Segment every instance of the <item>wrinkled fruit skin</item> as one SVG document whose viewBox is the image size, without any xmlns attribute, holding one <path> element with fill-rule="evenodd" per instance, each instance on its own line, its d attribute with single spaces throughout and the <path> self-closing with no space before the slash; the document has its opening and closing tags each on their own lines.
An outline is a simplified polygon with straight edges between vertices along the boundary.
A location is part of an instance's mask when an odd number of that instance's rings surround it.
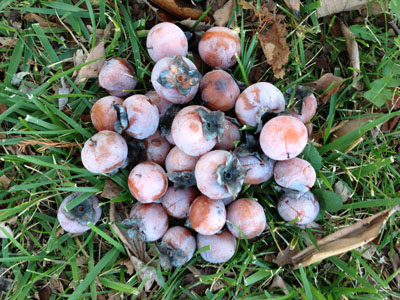
<svg viewBox="0 0 400 300">
<path fill-rule="evenodd" d="M 196 94 L 199 87 L 199 83 L 195 84 L 196 85 L 191 86 L 189 93 L 185 95 L 181 94 L 181 92 L 176 88 L 167 88 L 161 85 L 158 80 L 162 72 L 166 70 L 170 70 L 170 66 L 174 63 L 174 57 L 164 57 L 157 62 L 152 71 L 151 77 L 151 81 L 154 89 L 160 97 L 172 103 L 177 104 L 183 104 L 188 102 L 192 100 Z M 183 57 L 184 62 L 188 65 L 190 70 L 197 70 L 196 66 L 187 57 Z"/>
<path fill-rule="evenodd" d="M 284 111 L 285 107 L 285 100 L 283 95 L 281 91 L 276 87 L 270 83 L 264 82 L 259 82 L 251 85 L 242 92 L 239 96 L 236 102 L 235 107 L 236 116 L 241 123 L 245 125 L 256 126 L 257 124 L 257 115 L 263 110 L 265 111 L 266 109 L 271 112 L 278 113 Z"/>
<path fill-rule="evenodd" d="M 197 197 L 190 207 L 189 216 L 190 223 L 194 230 L 199 233 L 205 235 L 212 235 L 216 233 L 222 229 L 225 223 L 226 219 L 226 212 L 224 204 L 221 200 L 213 200 L 203 195 Z"/>
<path fill-rule="evenodd" d="M 64 213 L 65 207 L 68 203 L 77 197 L 81 193 L 75 192 L 66 197 L 61 204 L 58 210 L 57 215 L 58 220 L 62 228 L 67 232 L 77 235 L 81 234 L 89 230 L 90 228 L 89 226 L 81 224 L 76 220 L 72 220 L 67 217 Z M 99 205 L 99 201 L 97 197 L 91 196 L 92 205 L 95 212 L 94 219 L 92 223 L 95 224 L 99 221 L 102 213 L 101 209 Z"/>
<path fill-rule="evenodd" d="M 196 105 L 190 105 L 180 110 L 173 120 L 171 128 L 171 132 L 173 140 L 177 147 L 181 150 L 188 155 L 193 156 L 199 156 L 211 150 L 215 146 L 217 142 L 217 138 L 207 140 L 204 134 L 202 122 L 201 118 L 196 109 L 203 108 L 209 111 L 209 110 L 202 106 Z"/>
<path fill-rule="evenodd" d="M 179 219 L 183 219 L 189 217 L 189 212 L 190 206 L 194 200 L 198 197 L 199 193 L 194 187 L 190 187 L 186 189 L 176 189 L 173 187 L 169 187 L 164 195 L 161 199 L 161 203 L 169 216 Z"/>
<path fill-rule="evenodd" d="M 274 171 L 275 161 L 270 159 L 265 160 L 261 160 L 253 156 L 245 156 L 243 157 L 239 157 L 239 162 L 240 160 L 241 165 L 248 169 L 248 172 L 246 173 L 246 177 L 244 181 L 245 184 L 251 184 L 253 185 L 260 184 L 269 180 L 272 176 Z"/>
<path fill-rule="evenodd" d="M 177 226 L 173 227 L 169 228 L 162 238 L 161 247 L 161 251 L 169 257 L 172 266 L 179 267 L 183 265 L 191 259 L 196 249 L 196 240 L 188 228 Z"/>
<path fill-rule="evenodd" d="M 91 110 L 90 114 L 93 125 L 97 131 L 108 130 L 114 131 L 114 122 L 117 121 L 117 114 L 115 109 L 112 105 L 117 104 L 122 105 L 123 99 L 113 96 L 106 96 L 96 101 Z"/>
<path fill-rule="evenodd" d="M 242 198 L 235 201 L 228 206 L 227 211 L 227 227 L 234 236 L 238 238 L 244 238 L 237 228 L 240 228 L 246 238 L 249 239 L 253 238 L 261 234 L 264 230 L 266 226 L 266 219 L 264 211 L 262 206 L 257 202 L 246 198 Z"/>
<path fill-rule="evenodd" d="M 161 166 L 153 162 L 148 161 L 137 164 L 132 170 L 128 178 L 128 183 L 129 189 L 132 195 L 139 201 L 143 203 L 149 203 L 154 202 L 158 200 L 164 195 L 167 190 L 168 186 L 168 179 L 165 172 Z"/>
<path fill-rule="evenodd" d="M 135 73 L 134 69 L 131 64 L 124 59 L 116 57 L 106 61 L 99 73 L 99 85 L 108 91 L 112 96 L 123 97 L 128 95 L 132 92 L 128 91 L 123 90 L 132 90 L 136 88 L 137 82 L 133 77 Z"/>
<path fill-rule="evenodd" d="M 267 122 L 263 127 L 260 134 L 260 145 L 265 155 L 275 160 L 286 160 L 295 157 L 301 153 L 307 144 L 308 138 L 308 134 L 307 129 L 301 121 L 291 116 L 278 116 Z"/>
<path fill-rule="evenodd" d="M 139 202 L 134 204 L 130 212 L 130 218 L 135 224 L 134 228 L 144 241 L 151 242 L 155 241 L 159 239 L 164 235 L 168 228 L 168 216 L 161 205 L 157 203 L 152 203 L 144 204 Z"/>
<path fill-rule="evenodd" d="M 150 136 L 155 133 L 158 127 L 159 121 L 159 112 L 156 106 L 151 103 L 148 97 L 141 95 L 134 95 L 128 98 L 122 103 L 127 113 L 129 125 L 126 131 L 127 134 L 137 139 L 144 139 Z"/>
<path fill-rule="evenodd" d="M 224 133 L 222 138 L 219 142 L 218 140 L 217 143 L 214 148 L 214 150 L 228 150 L 226 151 L 233 150 L 235 147 L 235 141 L 240 141 L 240 128 L 236 125 L 229 121 L 229 120 L 225 119 L 224 122 Z"/>
<path fill-rule="evenodd" d="M 306 96 L 303 100 L 303 105 L 302 109 L 301 114 L 296 113 L 294 110 L 291 110 L 290 115 L 297 118 L 300 120 L 305 124 L 309 123 L 314 115 L 315 115 L 317 108 L 317 101 L 316 97 L 312 94 L 313 95 Z"/>
<path fill-rule="evenodd" d="M 232 30 L 228 28 L 224 27 L 220 27 L 216 26 L 208 29 L 202 37 L 199 43 L 198 48 L 199 53 L 202 60 L 208 65 L 215 68 L 218 67 L 224 68 L 228 68 L 232 66 L 236 63 L 236 59 L 235 54 L 240 56 L 241 50 L 240 40 L 237 34 Z"/>
<path fill-rule="evenodd" d="M 287 188 L 303 193 L 307 192 L 314 184 L 316 180 L 316 173 L 314 169 L 309 162 L 299 158 L 294 158 L 287 160 L 283 161 L 279 161 L 276 165 L 274 171 L 274 177 L 277 184 L 285 188 Z"/>
<path fill-rule="evenodd" d="M 186 56 L 188 51 L 188 42 L 184 33 L 179 27 L 172 23 L 167 22 L 163 22 L 156 25 L 150 30 L 147 36 L 146 44 L 147 50 L 149 54 L 153 61 L 157 62 L 161 59 L 165 57 L 174 56 Z"/>
<path fill-rule="evenodd" d="M 236 239 L 228 230 L 224 230 L 224 231 L 218 234 L 211 235 L 207 235 L 197 234 L 197 245 L 198 249 L 208 246 L 210 247 L 210 250 L 204 251 L 200 253 L 200 254 L 205 261 L 212 263 L 222 263 L 226 262 L 233 257 L 236 247 Z"/>
<path fill-rule="evenodd" d="M 165 137 L 161 137 L 161 133 L 158 129 L 154 134 L 144 140 L 144 142 L 146 150 L 146 156 L 148 161 L 152 161 L 158 164 L 163 166 L 165 163 L 166 158 L 169 152 L 170 152 L 171 146 Z"/>
<path fill-rule="evenodd" d="M 91 172 L 96 174 L 112 172 L 123 166 L 127 158 L 128 152 L 128 147 L 124 137 L 113 131 L 105 130 L 97 133 L 88 140 L 85 143 L 81 153 L 81 159 L 85 168 Z"/>
<path fill-rule="evenodd" d="M 166 169 L 168 173 L 173 172 L 181 172 L 186 171 L 190 172 L 194 171 L 196 163 L 200 157 L 198 156 L 192 156 L 188 155 L 177 147 L 178 146 L 176 146 L 171 149 L 166 158 L 165 165 Z"/>
<path fill-rule="evenodd" d="M 205 74 L 200 83 L 201 97 L 208 107 L 214 110 L 228 111 L 234 107 L 237 99 L 240 93 L 240 89 L 230 74 L 222 70 L 215 70 Z"/>
<path fill-rule="evenodd" d="M 310 223 L 317 217 L 319 210 L 319 204 L 317 200 L 313 194 L 309 191 L 303 194 L 285 194 L 279 199 L 277 207 L 279 215 L 286 221 L 292 221 L 296 219 L 298 220 L 293 224 L 300 225 L 305 225 Z"/>
</svg>

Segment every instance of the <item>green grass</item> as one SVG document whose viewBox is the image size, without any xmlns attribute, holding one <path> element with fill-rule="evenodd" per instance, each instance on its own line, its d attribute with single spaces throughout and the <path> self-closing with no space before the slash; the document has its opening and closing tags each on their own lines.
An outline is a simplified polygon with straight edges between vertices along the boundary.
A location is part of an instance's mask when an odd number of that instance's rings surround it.
<svg viewBox="0 0 400 300">
<path fill-rule="evenodd" d="M 123 263 L 127 254 L 122 242 L 111 228 L 109 213 L 110 200 L 102 200 L 103 218 L 89 232 L 77 237 L 61 232 L 56 216 L 57 209 L 63 199 L 73 191 L 84 192 L 69 208 L 93 194 L 98 194 L 103 190 L 106 176 L 90 174 L 80 162 L 80 151 L 84 142 L 95 133 L 93 126 L 81 117 L 88 114 L 95 100 L 107 94 L 94 78 L 79 84 L 74 83 L 73 73 L 84 66 L 72 64 L 74 54 L 84 46 L 89 52 L 100 39 L 95 35 L 91 35 L 86 27 L 89 23 L 94 29 L 103 29 L 111 21 L 116 29 L 106 43 L 106 57 L 121 56 L 127 58 L 136 67 L 139 93 L 151 89 L 150 76 L 153 64 L 145 50 L 146 33 L 154 23 L 150 18 L 152 11 L 143 4 L 144 18 L 132 13 L 132 1 L 101 1 L 98 7 L 91 1 L 64 1 L 7 0 L 0 3 L 0 36 L 15 38 L 15 45 L 0 48 L 0 103 L 8 107 L 0 116 L 0 175 L 12 180 L 8 189 L 0 188 L 0 222 L 14 218 L 11 226 L 14 235 L 0 240 L 0 277 L 12 280 L 11 290 L 0 295 L 0 299 L 32 299 L 53 278 L 63 283 L 63 290 L 54 290 L 49 299 L 93 299 L 118 293 L 127 300 L 135 297 L 153 299 L 384 299 L 400 296 L 396 275 L 400 274 L 399 269 L 393 270 L 390 260 L 398 249 L 400 219 L 398 213 L 392 216 L 375 242 L 376 251 L 370 260 L 361 255 L 366 249 L 354 250 L 342 256 L 332 257 L 314 265 L 294 270 L 289 266 L 278 267 L 269 258 L 290 245 L 301 250 L 318 238 L 384 209 L 400 203 L 399 124 L 390 132 L 381 132 L 379 126 L 391 118 L 400 115 L 399 111 L 384 113 L 362 96 L 364 92 L 374 88 L 374 81 L 389 76 L 397 80 L 399 75 L 394 67 L 400 64 L 400 42 L 391 35 L 389 22 L 396 14 L 388 9 L 385 15 L 364 18 L 365 24 L 351 26 L 359 43 L 363 91 L 352 90 L 352 68 L 346 52 L 344 38 L 334 35 L 334 18 L 316 19 L 314 1 L 306 1 L 301 11 L 302 20 L 295 17 L 282 1 L 278 1 L 278 13 L 285 15 L 288 33 L 287 41 L 291 51 L 284 80 L 276 80 L 262 53 L 257 36 L 257 24 L 253 24 L 247 13 L 237 7 L 230 23 L 239 26 L 243 55 L 232 73 L 239 80 L 251 85 L 251 71 L 261 69 L 259 80 L 272 82 L 283 91 L 293 85 L 318 80 L 324 72 L 316 67 L 316 59 L 327 46 L 330 71 L 346 79 L 343 90 L 332 97 L 330 102 L 320 106 L 313 120 L 314 132 L 321 131 L 320 145 L 305 154 L 313 164 L 321 164 L 316 187 L 328 195 L 338 180 L 351 190 L 352 198 L 338 209 L 326 206 L 328 211 L 322 211 L 317 220 L 320 227 L 306 230 L 283 223 L 274 208 L 280 194 L 272 188 L 272 182 L 246 188 L 241 195 L 258 200 L 265 207 L 268 227 L 262 236 L 251 240 L 239 240 L 234 258 L 227 263 L 215 265 L 204 262 L 198 252 L 190 262 L 182 268 L 161 270 L 153 244 L 149 243 L 146 249 L 156 263 L 149 268 L 154 268 L 161 284 L 145 294 L 137 270 L 130 275 Z M 361 115 L 377 116 L 373 121 L 342 137 L 332 141 L 332 129 L 344 120 L 357 119 Z M 10 11 L 18 11 L 22 14 L 35 13 L 49 21 L 70 26 L 44 27 L 22 20 L 19 27 L 13 27 L 9 20 Z M 62 76 L 71 88 L 68 98 L 68 111 L 60 111 L 53 87 L 61 84 Z M 109 177 L 126 191 L 117 200 L 130 207 L 135 201 L 127 191 L 127 179 L 130 169 Z M 287 295 L 280 289 L 267 289 L 276 275 L 281 276 L 289 290 Z M 17 72 L 28 72 L 18 87 L 10 83 Z M 357 16 L 357 12 L 349 12 L 350 19 Z"/>
</svg>

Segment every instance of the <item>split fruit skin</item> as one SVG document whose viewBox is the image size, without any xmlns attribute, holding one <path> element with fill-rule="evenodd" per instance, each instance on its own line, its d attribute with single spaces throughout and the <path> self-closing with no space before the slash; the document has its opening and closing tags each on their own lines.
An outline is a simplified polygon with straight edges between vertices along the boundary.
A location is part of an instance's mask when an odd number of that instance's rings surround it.
<svg viewBox="0 0 400 300">
<path fill-rule="evenodd" d="M 128 178 L 128 183 L 129 189 L 132 195 L 139 201 L 143 203 L 149 203 L 154 202 L 158 200 L 166 193 L 168 186 L 168 179 L 166 174 L 163 168 L 159 165 L 153 162 L 146 161 L 136 165 L 132 170 Z"/>
<path fill-rule="evenodd" d="M 168 215 L 175 218 L 179 219 L 183 219 L 189 217 L 189 210 L 192 203 L 199 195 L 199 193 L 195 187 L 191 187 L 184 189 L 176 189 L 173 187 L 169 187 L 164 195 L 161 199 L 161 203 Z"/>
<path fill-rule="evenodd" d="M 317 200 L 313 194 L 309 191 L 303 194 L 299 193 L 289 193 L 283 194 L 281 198 L 279 199 L 277 207 L 279 215 L 286 221 L 289 222 L 295 220 L 294 224 L 299 225 L 305 225 L 311 223 L 317 216 L 319 212 L 319 204 Z"/>
<path fill-rule="evenodd" d="M 224 27 L 217 26 L 211 28 L 206 31 L 200 40 L 198 47 L 199 54 L 202 60 L 208 65 L 214 68 L 220 67 L 223 68 L 228 68 L 232 66 L 236 63 L 236 53 L 239 57 L 241 53 L 241 48 L 240 39 L 238 35 L 232 30 L 228 28 Z"/>
<path fill-rule="evenodd" d="M 193 256 L 196 249 L 196 239 L 192 234 L 189 229 L 181 226 L 176 226 L 169 228 L 162 238 L 160 249 L 163 254 L 168 256 L 172 266 L 176 267 L 180 267 L 190 260 Z"/>
<path fill-rule="evenodd" d="M 264 211 L 262 206 L 258 202 L 251 200 L 247 198 L 242 198 L 233 202 L 228 206 L 227 211 L 227 228 L 235 237 L 243 239 L 243 235 L 248 239 L 250 239 L 259 236 L 264 230 L 266 226 L 266 219 Z M 242 235 L 237 228 L 240 228 Z"/>
<path fill-rule="evenodd" d="M 207 197 L 203 195 L 201 195 L 195 199 L 190 208 L 189 215 L 189 220 L 192 227 L 195 231 L 201 234 L 206 235 L 212 235 L 220 231 L 223 227 L 225 223 L 226 219 L 226 212 L 224 204 L 221 200 L 214 200 Z"/>
<path fill-rule="evenodd" d="M 116 132 L 107 130 L 104 130 L 97 133 L 88 140 L 85 143 L 81 153 L 81 159 L 83 164 L 86 169 L 95 174 L 106 173 L 110 173 L 123 166 L 126 161 L 128 153 L 128 147 L 124 138 Z"/>
<path fill-rule="evenodd" d="M 202 108 L 209 112 L 210 110 L 202 106 L 196 105 L 190 105 L 180 110 L 173 120 L 171 128 L 171 132 L 173 140 L 177 147 L 181 150 L 188 155 L 193 156 L 199 156 L 208 152 L 215 146 L 217 142 L 217 138 L 207 140 L 203 129 L 202 119 L 196 109 Z"/>
<path fill-rule="evenodd" d="M 128 97 L 123 103 L 123 105 L 127 113 L 129 127 L 125 130 L 127 134 L 137 139 L 144 139 L 154 134 L 158 128 L 159 122 L 159 112 L 157 107 L 150 102 L 149 98 L 143 95 L 137 95 L 139 94 Z"/>
<path fill-rule="evenodd" d="M 157 130 L 154 134 L 144 140 L 144 143 L 146 151 L 146 157 L 148 161 L 152 161 L 162 166 L 165 164 L 165 161 L 168 154 L 170 152 L 171 146 L 164 136 L 162 138 L 160 130 Z"/>
<path fill-rule="evenodd" d="M 151 81 L 154 89 L 160 97 L 172 103 L 177 104 L 183 104 L 188 102 L 192 100 L 196 94 L 199 87 L 199 83 L 196 84 L 190 87 L 189 93 L 183 95 L 176 87 L 170 88 L 165 87 L 158 81 L 162 72 L 165 71 L 170 70 L 174 64 L 175 57 L 165 57 L 160 59 L 153 68 L 151 76 Z M 189 70 L 197 70 L 195 64 L 186 57 L 182 57 L 183 61 L 189 66 Z"/>
<path fill-rule="evenodd" d="M 299 119 L 289 116 L 277 116 L 266 123 L 261 130 L 259 142 L 263 152 L 266 155 L 272 159 L 277 160 L 285 160 L 296 157 L 298 155 L 302 152 L 306 145 L 308 140 L 308 134 L 307 129 L 303 123 Z"/>
<path fill-rule="evenodd" d="M 242 166 L 248 169 L 244 182 L 244 184 L 251 184 L 253 185 L 260 184 L 269 180 L 273 175 L 274 171 L 275 161 L 271 159 L 265 158 L 267 159 L 260 159 L 254 156 L 250 155 L 248 156 L 239 157 L 239 160 Z"/>
<path fill-rule="evenodd" d="M 152 60 L 156 62 L 165 57 L 176 56 L 187 56 L 188 48 L 188 42 L 186 37 L 183 31 L 179 27 L 172 23 L 168 22 L 164 22 L 156 25 L 152 27 L 147 36 L 146 44 L 147 50 Z"/>
<path fill-rule="evenodd" d="M 137 81 L 132 77 L 135 75 L 135 71 L 132 65 L 123 58 L 116 57 L 106 61 L 100 71 L 99 76 L 99 85 L 103 88 L 107 90 L 112 96 L 123 97 L 128 95 L 132 92 L 123 90 L 132 90 L 137 86 Z"/>
<path fill-rule="evenodd" d="M 191 156 L 187 154 L 181 150 L 176 146 L 169 151 L 165 161 L 165 166 L 168 173 L 175 172 L 183 172 L 185 171 L 190 172 L 194 171 L 196 164 L 200 157 L 198 156 Z"/>
<path fill-rule="evenodd" d="M 117 104 L 122 105 L 124 99 L 114 96 L 106 96 L 96 101 L 93 106 L 90 112 L 91 120 L 94 126 L 97 131 L 108 130 L 114 131 L 114 122 L 117 121 L 117 113 L 113 105 Z"/>
<path fill-rule="evenodd" d="M 281 91 L 271 83 L 263 82 L 257 82 L 259 83 L 252 84 L 241 93 L 236 101 L 235 108 L 236 115 L 239 121 L 244 125 L 257 126 L 257 118 L 265 112 L 269 112 L 278 113 L 284 111 L 285 107 L 285 100 Z"/>
<path fill-rule="evenodd" d="M 277 184 L 285 188 L 291 189 L 300 192 L 304 193 L 308 191 L 312 187 L 313 187 L 316 180 L 316 173 L 314 169 L 310 163 L 302 159 L 296 157 L 288 160 L 282 161 L 277 162 L 274 171 L 274 177 Z"/>
<path fill-rule="evenodd" d="M 316 96 L 312 94 L 307 96 L 302 99 L 303 103 L 302 110 L 300 114 L 297 113 L 293 110 L 290 112 L 291 116 L 295 117 L 302 121 L 305 124 L 309 123 L 314 115 L 315 115 L 317 108 L 317 101 Z"/>
<path fill-rule="evenodd" d="M 235 141 L 240 141 L 241 136 L 240 135 L 240 128 L 236 125 L 230 121 L 225 118 L 224 123 L 224 133 L 221 139 L 218 141 L 213 149 L 216 150 L 225 150 L 229 151 L 234 149 L 235 147 Z"/>
<path fill-rule="evenodd" d="M 64 210 L 65 212 L 65 207 L 68 203 L 74 199 L 81 193 L 75 192 L 66 197 L 61 204 L 58 210 L 57 215 L 58 220 L 62 228 L 67 232 L 72 233 L 76 235 L 79 235 L 89 230 L 90 228 L 89 226 L 79 223 L 78 220 L 72 220 L 65 215 Z M 98 198 L 92 195 L 89 200 L 91 201 L 95 214 L 92 224 L 96 224 L 100 219 L 102 212 L 100 207 Z"/>
<path fill-rule="evenodd" d="M 197 234 L 197 245 L 198 249 L 208 246 L 210 247 L 210 250 L 200 252 L 200 254 L 205 261 L 212 263 L 222 263 L 226 262 L 233 257 L 236 247 L 237 242 L 235 237 L 227 229 L 219 233 L 212 235 L 207 235 Z"/>
<path fill-rule="evenodd" d="M 168 221 L 168 216 L 161 204 L 157 203 L 149 203 L 145 204 L 138 202 L 133 205 L 133 206 L 130 212 L 130 219 L 134 222 L 135 226 L 134 230 L 137 230 L 143 240 L 149 242 L 153 242 L 160 239 L 165 233 L 168 229 L 169 222 Z"/>
<path fill-rule="evenodd" d="M 221 70 L 215 70 L 205 74 L 200 83 L 201 97 L 207 106 L 213 110 L 227 111 L 233 108 L 240 93 L 240 90 L 237 84 L 230 74 L 225 71 Z"/>
</svg>

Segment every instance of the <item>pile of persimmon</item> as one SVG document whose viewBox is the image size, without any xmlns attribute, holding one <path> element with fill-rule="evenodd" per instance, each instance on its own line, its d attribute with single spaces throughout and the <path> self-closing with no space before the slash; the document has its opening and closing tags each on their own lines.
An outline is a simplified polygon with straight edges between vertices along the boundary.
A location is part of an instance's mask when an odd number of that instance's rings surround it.
<svg viewBox="0 0 400 300">
<path fill-rule="evenodd" d="M 160 23 L 149 31 L 146 43 L 149 56 L 155 63 L 151 75 L 151 82 L 154 89 L 144 94 L 133 93 L 136 86 L 135 69 L 127 60 L 118 57 L 108 60 L 100 71 L 99 84 L 111 94 L 98 100 L 91 109 L 91 118 L 93 125 L 98 132 L 85 143 L 81 153 L 82 162 L 85 168 L 95 174 L 106 173 L 112 176 L 121 168 L 130 168 L 128 180 L 129 191 L 137 202 L 132 207 L 129 218 L 125 222 L 135 236 L 150 242 L 162 240 L 158 244 L 161 254 L 168 258 L 172 266 L 179 267 L 191 259 L 197 248 L 210 247 L 200 254 L 204 260 L 214 263 L 226 262 L 235 254 L 237 239 L 252 239 L 262 234 L 266 227 L 266 218 L 263 206 L 255 200 L 242 196 L 243 185 L 259 185 L 273 178 L 283 192 L 277 203 L 278 214 L 285 220 L 300 226 L 312 222 L 317 216 L 319 209 L 318 201 L 310 191 L 316 180 L 316 174 L 310 163 L 297 157 L 304 149 L 308 141 L 308 133 L 305 123 L 309 122 L 315 113 L 317 103 L 314 96 L 299 85 L 296 94 L 300 104 L 290 109 L 282 92 L 271 83 L 259 82 L 251 85 L 242 91 L 229 69 L 236 64 L 236 60 L 241 54 L 240 38 L 233 30 L 223 27 L 214 27 L 205 32 L 198 44 L 198 52 L 203 62 L 214 69 L 202 75 L 188 56 L 188 41 L 183 31 L 173 23 Z M 69 232 L 80 233 L 88 229 L 87 222 L 96 222 L 100 217 L 97 209 L 98 201 L 94 196 L 68 212 L 62 206 L 59 211 L 60 222 Z M 171 217 L 181 221 L 181 226 L 168 227 Z"/>
</svg>

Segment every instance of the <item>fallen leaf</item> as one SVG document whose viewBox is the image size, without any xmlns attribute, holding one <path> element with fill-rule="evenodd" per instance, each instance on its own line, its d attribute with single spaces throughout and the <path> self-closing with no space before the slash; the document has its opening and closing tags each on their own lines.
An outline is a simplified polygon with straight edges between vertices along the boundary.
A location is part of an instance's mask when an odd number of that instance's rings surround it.
<svg viewBox="0 0 400 300">
<path fill-rule="evenodd" d="M 272 66 L 273 71 L 276 78 L 283 79 L 286 70 L 282 67 L 287 63 L 289 57 L 290 51 L 289 47 L 286 43 L 286 38 L 287 32 L 283 24 L 278 23 L 274 23 L 270 29 L 268 30 L 266 34 L 259 34 L 259 38 L 261 45 L 263 51 L 268 63 Z"/>
<path fill-rule="evenodd" d="M 296 248 L 292 249 L 291 250 L 289 245 L 285 250 L 279 252 L 275 259 L 274 259 L 271 261 L 280 266 L 292 263 L 291 262 L 291 258 L 299 252 Z"/>
<path fill-rule="evenodd" d="M 393 271 L 396 271 L 400 266 L 400 256 L 395 252 L 394 251 L 391 260 Z M 398 274 L 395 277 L 395 278 L 397 285 L 397 289 L 400 289 L 400 273 L 396 273 Z"/>
<path fill-rule="evenodd" d="M 346 185 L 341 181 L 337 181 L 334 185 L 334 189 L 335 193 L 339 194 L 342 198 L 343 203 L 347 202 L 347 201 L 350 197 L 352 193 Z"/>
<path fill-rule="evenodd" d="M 0 37 L 0 45 L 3 46 L 7 46 L 12 47 L 16 45 L 17 40 L 15 38 L 7 37 Z"/>
<path fill-rule="evenodd" d="M 48 21 L 42 17 L 34 13 L 28 13 L 24 15 L 24 19 L 28 22 L 36 22 L 38 23 L 40 27 L 53 27 L 60 26 L 56 23 Z"/>
<path fill-rule="evenodd" d="M 321 0 L 321 5 L 317 8 L 317 12 L 318 18 L 319 18 L 344 11 L 349 11 L 358 9 L 362 7 L 369 2 L 367 1 L 369 0 Z"/>
<path fill-rule="evenodd" d="M 236 1 L 230 0 L 227 2 L 220 8 L 214 12 L 213 17 L 215 21 L 215 25 L 220 26 L 225 26 L 228 22 L 232 15 L 235 8 L 235 5 Z"/>
<path fill-rule="evenodd" d="M 8 107 L 7 106 L 5 103 L 1 103 L 3 104 L 0 104 L 0 114 L 1 114 L 6 111 Z"/>
<path fill-rule="evenodd" d="M 375 245 L 367 244 L 367 245 L 360 247 L 358 248 L 360 249 L 356 249 L 357 251 L 362 252 L 362 257 L 367 260 L 373 260 L 373 257 L 374 255 L 377 251 L 377 249 Z"/>
<path fill-rule="evenodd" d="M 57 278 L 50 278 L 49 283 L 49 285 L 53 291 L 56 291 L 61 294 L 64 293 L 64 288 L 61 281 Z"/>
<path fill-rule="evenodd" d="M 48 300 L 50 297 L 52 293 L 51 292 L 51 288 L 47 285 L 45 286 L 41 289 L 40 289 L 38 293 L 39 299 L 40 300 Z"/>
<path fill-rule="evenodd" d="M 9 226 L 5 224 L 8 222 L 4 221 L 2 222 L 0 222 L 0 238 L 8 239 L 7 235 L 3 232 L 5 231 L 10 234 L 13 238 L 13 232 Z"/>
<path fill-rule="evenodd" d="M 341 86 L 344 81 L 344 79 L 340 77 L 335 76 L 331 73 L 325 73 L 321 78 L 316 81 L 304 84 L 307 86 L 311 87 L 317 92 L 322 92 L 321 96 L 319 97 L 320 102 L 325 103 L 329 101 L 331 95 L 333 95 L 337 93 L 341 88 Z"/>
<path fill-rule="evenodd" d="M 199 22 L 201 23 L 198 23 L 195 29 L 195 32 L 201 31 L 205 31 L 212 27 L 212 25 L 210 22 L 209 24 L 204 22 Z M 194 26 L 197 21 L 198 20 L 194 20 L 189 18 L 188 19 L 182 20 L 178 22 L 180 24 L 188 28 L 192 28 Z"/>
<path fill-rule="evenodd" d="M 198 20 L 203 14 L 203 10 L 196 6 L 193 6 L 189 1 L 187 2 L 180 0 L 151 0 L 151 2 L 179 18 L 185 19 L 189 18 Z M 211 22 L 210 18 L 206 15 L 202 20 L 208 23 Z"/>
<path fill-rule="evenodd" d="M 117 184 L 109 178 L 106 178 L 106 182 L 102 193 L 101 195 L 102 197 L 107 199 L 112 200 L 118 197 L 123 190 L 123 188 L 119 185 Z"/>
<path fill-rule="evenodd" d="M 298 17 L 300 16 L 300 0 L 284 0 L 285 4 L 292 10 L 294 14 Z"/>
<path fill-rule="evenodd" d="M 271 284 L 268 288 L 268 290 L 272 289 L 277 288 L 281 289 L 284 293 L 286 295 L 290 294 L 289 293 L 289 291 L 284 281 L 280 275 L 276 274 Z"/>
<path fill-rule="evenodd" d="M 274 23 L 274 22 L 278 22 L 282 21 L 285 17 L 285 16 L 278 14 L 275 13 L 276 4 L 275 3 L 271 1 L 267 1 L 262 5 L 258 8 L 251 2 L 247 2 L 246 0 L 242 0 L 238 3 L 242 8 L 243 9 L 247 10 L 251 10 L 258 19 L 259 22 L 261 27 L 264 28 L 264 26 L 270 25 Z"/>
<path fill-rule="evenodd" d="M 12 180 L 8 177 L 9 176 L 4 175 L 0 176 L 0 183 L 3 189 L 6 190 L 9 188 L 11 181 Z"/>
<path fill-rule="evenodd" d="M 83 79 L 88 78 L 97 78 L 100 71 L 100 70 L 105 62 L 105 57 L 104 59 L 105 53 L 104 42 L 100 42 L 95 46 L 89 54 L 85 61 L 85 63 L 98 59 L 97 61 L 93 62 L 90 64 L 83 67 L 79 70 L 78 75 L 75 81 L 80 83 Z"/>
<path fill-rule="evenodd" d="M 319 250 L 313 245 L 311 245 L 290 258 L 286 260 L 296 268 L 298 268 L 300 264 L 304 267 L 320 261 L 331 256 L 339 255 L 362 246 L 368 243 L 377 237 L 388 219 L 391 215 L 400 209 L 400 203 L 393 208 L 385 210 L 360 221 L 354 224 L 341 229 L 323 238 L 317 242 Z"/>
<path fill-rule="evenodd" d="M 361 69 L 360 62 L 358 43 L 357 42 L 355 36 L 349 29 L 341 20 L 340 22 L 341 28 L 343 36 L 345 37 L 346 43 L 346 48 L 349 55 L 351 64 L 354 70 L 353 71 L 353 81 L 356 81 L 361 76 L 359 71 L 356 71 Z M 358 90 L 362 90 L 363 88 L 363 81 L 359 80 L 353 84 L 353 87 L 357 89 Z"/>
<path fill-rule="evenodd" d="M 357 130 L 364 125 L 369 122 L 377 118 L 378 117 L 364 116 L 362 115 L 357 118 L 340 122 L 339 125 L 336 126 L 335 130 L 331 131 L 332 136 L 333 136 L 332 140 L 335 140 L 349 133 Z"/>
<path fill-rule="evenodd" d="M 130 259 L 126 259 L 122 261 L 121 264 L 124 265 L 127 269 L 126 273 L 129 275 L 135 274 L 134 273 L 134 266 L 131 260 Z"/>
</svg>

